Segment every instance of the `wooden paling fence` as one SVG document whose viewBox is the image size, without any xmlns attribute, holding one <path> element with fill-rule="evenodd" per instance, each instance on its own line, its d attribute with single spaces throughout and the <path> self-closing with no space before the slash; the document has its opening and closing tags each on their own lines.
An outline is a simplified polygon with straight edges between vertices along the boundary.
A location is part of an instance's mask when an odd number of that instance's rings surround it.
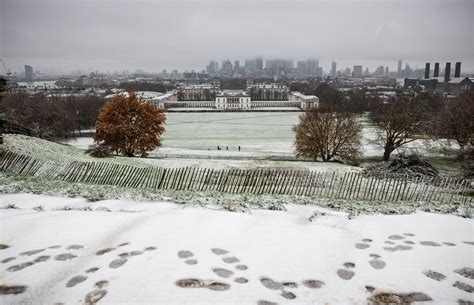
<svg viewBox="0 0 474 305">
<path fill-rule="evenodd" d="M 269 194 L 311 196 L 338 199 L 393 202 L 404 201 L 427 201 L 445 203 L 454 202 L 472 202 L 472 197 L 466 195 L 472 191 L 469 181 L 450 178 L 439 179 L 424 177 L 409 180 L 409 176 L 380 178 L 368 177 L 361 173 L 316 172 L 307 170 L 286 169 L 218 169 L 189 167 L 177 168 L 142 167 L 104 162 L 85 162 L 73 161 L 67 162 L 38 160 L 28 156 L 2 150 L 0 154 L 0 170 L 5 172 L 54 180 L 101 185 L 108 185 L 133 188 L 143 188 L 157 190 L 179 190 L 212 191 L 231 193 Z"/>
</svg>

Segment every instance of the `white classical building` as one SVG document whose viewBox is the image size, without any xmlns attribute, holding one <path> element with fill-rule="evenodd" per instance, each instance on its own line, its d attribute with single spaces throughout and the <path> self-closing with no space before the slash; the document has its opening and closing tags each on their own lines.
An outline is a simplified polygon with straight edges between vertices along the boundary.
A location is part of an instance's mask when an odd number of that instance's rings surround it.
<svg viewBox="0 0 474 305">
<path fill-rule="evenodd" d="M 313 95 L 305 95 L 299 92 L 294 91 L 290 93 L 289 97 L 289 101 L 294 102 L 299 102 L 300 104 L 300 108 L 303 109 L 318 108 L 319 106 L 319 98 Z"/>
<path fill-rule="evenodd" d="M 241 90 L 224 90 L 220 91 L 216 94 L 215 103 L 215 108 L 223 110 L 236 110 L 251 109 L 251 100 L 249 94 Z"/>
</svg>

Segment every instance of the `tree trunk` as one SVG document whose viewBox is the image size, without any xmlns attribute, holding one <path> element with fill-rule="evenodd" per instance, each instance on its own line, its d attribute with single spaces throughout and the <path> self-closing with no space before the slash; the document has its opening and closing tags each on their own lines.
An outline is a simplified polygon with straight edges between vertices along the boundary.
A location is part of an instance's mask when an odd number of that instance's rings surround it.
<svg viewBox="0 0 474 305">
<path fill-rule="evenodd" d="M 390 156 L 394 149 L 391 147 L 386 146 L 384 149 L 383 160 L 384 161 L 389 161 Z"/>
</svg>

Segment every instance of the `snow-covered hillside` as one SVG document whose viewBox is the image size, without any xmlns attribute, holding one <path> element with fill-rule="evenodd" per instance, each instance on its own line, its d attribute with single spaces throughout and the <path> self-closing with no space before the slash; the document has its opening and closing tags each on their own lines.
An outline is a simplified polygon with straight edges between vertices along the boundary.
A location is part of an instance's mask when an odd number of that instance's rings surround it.
<svg viewBox="0 0 474 305">
<path fill-rule="evenodd" d="M 0 300 L 1 304 L 83 304 L 182 304 L 367 304 L 367 299 L 391 296 L 383 293 L 395 293 L 405 301 L 421 301 L 432 300 L 430 304 L 457 304 L 459 300 L 473 301 L 474 272 L 472 268 L 474 249 L 474 228 L 472 219 L 418 212 L 410 215 L 389 215 L 360 216 L 349 220 L 344 213 L 333 212 L 314 206 L 287 205 L 287 211 L 252 210 L 248 213 L 237 213 L 165 203 L 108 200 L 90 203 L 85 200 L 24 194 L 0 195 L 0 249 L 2 282 Z"/>
</svg>

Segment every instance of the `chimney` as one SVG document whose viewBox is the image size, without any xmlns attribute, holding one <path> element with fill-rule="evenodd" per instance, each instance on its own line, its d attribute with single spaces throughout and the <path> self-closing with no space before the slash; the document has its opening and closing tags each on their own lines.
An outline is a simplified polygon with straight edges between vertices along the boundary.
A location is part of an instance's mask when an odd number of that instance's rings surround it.
<svg viewBox="0 0 474 305">
<path fill-rule="evenodd" d="M 455 76 L 453 77 L 457 78 L 460 78 L 461 70 L 461 62 L 456 62 L 455 69 Z"/>
<path fill-rule="evenodd" d="M 435 63 L 434 72 L 434 73 L 433 77 L 435 78 L 439 77 L 439 63 Z"/>
<path fill-rule="evenodd" d="M 444 82 L 448 82 L 450 80 L 451 64 L 452 63 L 448 62 L 446 64 L 445 71 Z"/>
<path fill-rule="evenodd" d="M 429 79 L 430 75 L 430 63 L 426 63 L 425 68 L 425 72 L 424 77 L 425 79 Z"/>
</svg>

